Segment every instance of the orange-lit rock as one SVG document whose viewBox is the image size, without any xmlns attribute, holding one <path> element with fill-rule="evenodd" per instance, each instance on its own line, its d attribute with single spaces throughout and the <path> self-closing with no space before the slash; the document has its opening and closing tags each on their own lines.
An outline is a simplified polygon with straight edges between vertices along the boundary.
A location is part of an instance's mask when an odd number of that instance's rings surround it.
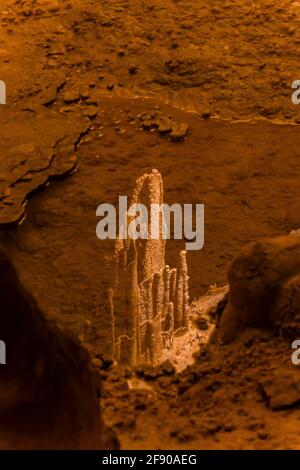
<svg viewBox="0 0 300 470">
<path fill-rule="evenodd" d="M 151 174 L 146 174 L 137 180 L 137 184 L 132 197 L 131 205 L 141 203 L 148 207 L 149 221 L 149 238 L 134 240 L 130 238 L 124 240 L 118 239 L 116 243 L 114 260 L 116 273 L 115 282 L 110 292 L 110 304 L 113 326 L 114 357 L 117 361 L 134 365 L 141 363 L 152 363 L 157 364 L 161 360 L 163 349 L 171 347 L 174 335 L 184 334 L 188 327 L 188 279 L 186 257 L 186 251 L 179 252 L 178 267 L 170 269 L 165 263 L 165 250 L 166 240 L 162 237 L 164 220 L 162 214 L 158 229 L 159 239 L 151 237 L 151 204 L 163 204 L 163 184 L 161 175 L 157 170 L 153 170 Z"/>
<path fill-rule="evenodd" d="M 90 366 L 90 359 L 85 350 L 68 334 L 58 329 L 53 323 L 46 319 L 33 298 L 24 288 L 9 258 L 1 250 L 0 255 L 0 330 L 1 340 L 5 343 L 7 352 L 6 365 L 0 365 L 0 449 L 99 449 L 116 445 L 108 435 L 101 420 L 98 394 L 99 382 Z"/>
<path fill-rule="evenodd" d="M 270 327 L 279 329 L 287 327 L 286 322 L 293 322 L 294 326 L 298 325 L 294 333 L 299 332 L 300 320 L 299 302 L 300 279 L 300 238 L 296 236 L 284 236 L 277 238 L 264 240 L 246 247 L 236 256 L 231 265 L 228 273 L 230 288 L 229 301 L 221 317 L 220 324 L 220 335 L 225 342 L 231 341 L 242 331 L 248 327 Z"/>
</svg>

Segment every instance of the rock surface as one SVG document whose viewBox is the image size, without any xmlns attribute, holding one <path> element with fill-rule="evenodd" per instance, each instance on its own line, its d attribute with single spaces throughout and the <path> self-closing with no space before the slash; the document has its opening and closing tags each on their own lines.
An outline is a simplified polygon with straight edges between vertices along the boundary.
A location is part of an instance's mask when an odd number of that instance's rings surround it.
<svg viewBox="0 0 300 470">
<path fill-rule="evenodd" d="M 52 179 L 63 176 L 71 172 L 76 166 L 77 161 L 76 152 L 77 144 L 82 134 L 87 130 L 88 126 L 86 122 L 74 116 L 64 115 L 54 112 L 50 112 L 42 108 L 38 108 L 30 111 L 7 112 L 1 124 L 0 135 L 0 225 L 5 225 L 20 222 L 24 216 L 27 199 L 34 191 L 44 186 Z"/>
<path fill-rule="evenodd" d="M 229 301 L 220 320 L 220 335 L 224 342 L 229 342 L 247 327 L 274 327 L 281 329 L 286 327 L 285 321 L 296 321 L 296 330 L 293 335 L 300 331 L 300 312 L 299 308 L 300 288 L 300 239 L 296 236 L 286 236 L 273 239 L 268 239 L 248 246 L 237 255 L 230 266 L 228 275 L 230 287 Z"/>
<path fill-rule="evenodd" d="M 112 441 L 106 441 L 106 433 L 100 416 L 98 382 L 90 367 L 88 354 L 72 337 L 58 329 L 54 324 L 45 318 L 35 301 L 24 288 L 8 257 L 1 250 L 0 255 L 0 270 L 1 340 L 5 342 L 7 353 L 7 363 L 0 368 L 0 449 L 97 449 L 115 445 Z"/>
<path fill-rule="evenodd" d="M 300 404 L 300 370 L 295 368 L 291 370 L 282 369 L 277 371 L 268 378 L 267 378 L 260 383 L 262 390 L 272 410 L 278 410 L 288 408 Z"/>
<path fill-rule="evenodd" d="M 205 248 L 189 258 L 193 298 L 197 297 L 213 282 L 224 285 L 227 263 L 241 246 L 251 241 L 288 232 L 299 225 L 299 139 L 296 126 L 269 126 L 261 120 L 255 124 L 207 120 L 203 123 L 199 118 L 255 119 L 259 115 L 271 120 L 300 122 L 300 107 L 291 103 L 291 84 L 299 72 L 298 47 L 300 33 L 298 24 L 299 6 L 292 0 L 249 2 L 241 0 L 193 0 L 142 2 L 138 0 L 76 0 L 65 2 L 61 0 L 1 0 L 1 77 L 8 85 L 7 106 L 0 109 L 4 122 L 8 113 L 26 110 L 24 121 L 41 105 L 38 113 L 62 113 L 61 124 L 67 116 L 98 118 L 80 153 L 81 171 L 31 200 L 29 217 L 21 227 L 8 231 L 8 244 L 28 285 L 33 288 L 45 310 L 77 333 L 83 332 L 95 350 L 103 343 L 109 326 L 103 317 L 103 297 L 98 293 L 105 274 L 103 259 L 109 249 L 95 241 L 95 207 L 102 201 L 114 202 L 113 195 L 126 193 L 139 173 L 160 166 L 166 181 L 169 201 L 204 202 L 207 207 Z M 273 377 L 274 370 L 287 367 L 291 358 L 290 344 L 270 332 L 250 334 L 235 345 L 212 347 L 199 356 L 196 363 L 182 374 L 161 375 L 151 382 L 152 390 L 128 391 L 127 371 L 115 372 L 101 354 L 92 364 L 108 381 L 102 393 L 103 408 L 107 422 L 112 423 L 126 448 L 171 448 L 299 448 L 299 410 L 294 406 L 281 413 L 274 413 L 261 397 L 256 385 Z M 117 101 L 121 97 L 152 96 L 157 101 L 168 101 L 177 107 L 196 111 L 195 116 L 178 116 L 175 122 L 191 124 L 191 135 L 178 146 L 154 133 L 139 132 L 129 114 L 123 117 L 128 105 Z M 19 220 L 23 207 L 9 198 L 16 185 L 10 180 L 2 187 L 7 204 L 3 220 Z M 294 295 L 297 279 L 291 278 L 277 301 L 279 311 L 285 311 L 290 294 Z M 41 146 L 33 137 L 16 143 L 25 146 L 25 154 Z M 171 133 L 169 120 L 160 120 L 158 134 Z M 13 132 L 5 145 L 4 161 L 9 150 L 15 146 L 15 136 Z M 137 115 L 149 110 L 143 101 Z M 108 105 L 103 103 L 107 95 L 114 97 Z M 292 304 L 291 319 L 295 320 L 295 309 Z M 86 328 L 87 316 L 93 325 Z M 47 148 L 43 160 L 49 161 Z"/>
</svg>

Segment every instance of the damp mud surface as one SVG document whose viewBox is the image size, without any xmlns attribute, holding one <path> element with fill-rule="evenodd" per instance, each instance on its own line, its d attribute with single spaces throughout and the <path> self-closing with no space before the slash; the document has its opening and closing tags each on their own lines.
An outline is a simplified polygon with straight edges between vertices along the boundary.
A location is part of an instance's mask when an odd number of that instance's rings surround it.
<svg viewBox="0 0 300 470">
<path fill-rule="evenodd" d="M 0 79 L 6 81 L 8 92 L 7 106 L 1 106 L 0 216 L 2 245 L 13 261 L 22 281 L 47 317 L 78 338 L 92 355 L 92 363 L 102 381 L 100 404 L 104 423 L 113 429 L 123 449 L 265 449 L 300 448 L 299 427 L 300 414 L 299 369 L 292 364 L 290 342 L 268 331 L 246 330 L 232 344 L 220 345 L 213 342 L 196 354 L 195 360 L 183 371 L 167 362 L 157 368 L 141 367 L 136 369 L 113 365 L 109 353 L 111 346 L 111 318 L 107 313 L 107 290 L 111 283 L 114 241 L 100 241 L 96 235 L 96 208 L 102 203 L 118 204 L 118 196 L 132 194 L 137 178 L 155 168 L 163 175 L 165 203 L 205 204 L 205 244 L 202 250 L 188 253 L 190 300 L 196 302 L 213 285 L 221 287 L 227 284 L 228 267 L 234 256 L 248 243 L 288 233 L 300 227 L 299 176 L 300 172 L 298 127 L 300 108 L 291 103 L 291 83 L 298 78 L 299 2 L 286 0 L 253 2 L 230 0 L 209 3 L 201 0 L 155 1 L 91 1 L 25 0 L 21 2 L 3 0 L 1 14 Z M 167 245 L 167 263 L 174 266 L 179 251 L 184 249 L 184 241 L 170 241 Z M 200 336 L 206 327 L 201 323 Z"/>
</svg>

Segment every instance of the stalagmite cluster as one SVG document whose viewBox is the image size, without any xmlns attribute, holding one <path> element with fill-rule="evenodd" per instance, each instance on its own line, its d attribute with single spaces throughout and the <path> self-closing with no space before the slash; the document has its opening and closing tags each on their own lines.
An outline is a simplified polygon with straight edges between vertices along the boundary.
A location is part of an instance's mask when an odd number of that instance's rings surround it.
<svg viewBox="0 0 300 470">
<path fill-rule="evenodd" d="M 171 268 L 165 264 L 165 247 L 166 241 L 163 237 L 164 223 L 163 212 L 159 213 L 159 227 L 155 227 L 159 236 L 151 234 L 151 208 L 153 204 L 163 204 L 163 184 L 161 174 L 156 170 L 152 170 L 152 174 L 145 174 L 137 180 L 137 184 L 132 197 L 131 204 L 143 204 L 147 207 L 149 216 L 148 223 L 148 239 L 117 238 L 114 257 L 115 271 L 114 283 L 109 292 L 109 306 L 112 317 L 113 331 L 114 358 L 118 362 L 133 365 L 141 363 L 149 363 L 156 364 L 160 361 L 163 350 L 171 348 L 174 336 L 186 333 L 188 326 L 188 278 L 186 256 L 186 251 L 181 251 L 178 258 L 178 264 L 177 268 Z M 127 213 L 127 222 L 131 221 Z"/>
</svg>

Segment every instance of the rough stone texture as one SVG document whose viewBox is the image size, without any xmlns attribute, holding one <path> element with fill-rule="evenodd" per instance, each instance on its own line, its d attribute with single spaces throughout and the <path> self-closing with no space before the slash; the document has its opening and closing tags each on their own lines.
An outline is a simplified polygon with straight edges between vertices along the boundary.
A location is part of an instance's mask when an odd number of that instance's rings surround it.
<svg viewBox="0 0 300 470">
<path fill-rule="evenodd" d="M 295 229 L 297 230 L 292 230 L 290 233 L 290 235 L 295 236 L 300 236 L 300 229 Z"/>
<path fill-rule="evenodd" d="M 164 219 L 161 212 L 159 226 L 155 237 L 151 230 L 152 217 L 151 212 L 151 204 L 163 205 L 163 183 L 160 173 L 153 169 L 151 174 L 146 174 L 137 180 L 130 205 L 142 203 L 148 208 L 148 238 L 135 240 L 131 238 L 124 240 L 120 238 L 116 241 L 114 261 L 116 272 L 114 284 L 110 292 L 110 306 L 113 324 L 113 332 L 114 356 L 117 361 L 134 365 L 142 362 L 158 364 L 161 359 L 163 349 L 171 347 L 175 335 L 179 335 L 187 332 L 188 322 L 188 279 L 186 257 L 186 251 L 181 251 L 179 255 L 178 267 L 170 269 L 165 263 L 165 249 L 166 241 L 163 237 Z M 127 215 L 128 225 L 132 219 Z"/>
<path fill-rule="evenodd" d="M 0 449 L 77 449 L 90 448 L 97 449 L 115 445 L 105 440 L 104 429 L 100 416 L 98 393 L 98 381 L 90 366 L 88 354 L 76 341 L 47 320 L 34 300 L 23 287 L 14 268 L 5 253 L 0 251 L 0 301 L 1 309 L 0 336 L 6 345 L 7 357 L 6 365 L 0 365 Z"/>
<path fill-rule="evenodd" d="M 228 342 L 235 338 L 239 332 L 248 327 L 273 327 L 287 333 L 290 328 L 292 335 L 300 331 L 300 312 L 299 308 L 300 290 L 300 239 L 296 236 L 285 236 L 272 239 L 268 239 L 248 246 L 234 259 L 229 269 L 230 297 L 220 321 L 220 334 L 223 341 Z"/>
<path fill-rule="evenodd" d="M 1 76 L 9 85 L 9 102 L 26 100 L 61 106 L 65 92 L 94 83 L 87 104 L 95 102 L 95 89 L 98 93 L 149 95 L 197 110 L 202 117 L 253 118 L 259 114 L 268 118 L 299 121 L 300 107 L 291 104 L 291 83 L 297 76 L 299 69 L 299 6 L 297 1 L 288 0 L 245 2 L 241 0 L 216 1 L 193 0 L 142 2 L 138 0 L 73 0 L 69 2 L 53 0 L 1 0 Z M 62 185 L 55 185 L 31 202 L 32 218 L 13 235 L 16 242 L 14 249 L 24 274 L 30 262 L 29 279 L 58 317 L 77 330 L 88 315 L 98 324 L 98 332 L 105 329 L 103 317 L 93 318 L 95 299 L 100 290 L 102 258 L 94 240 L 94 209 L 101 199 L 107 201 L 108 193 L 121 194 L 119 187 L 129 187 L 136 174 L 159 165 L 176 200 L 200 200 L 207 205 L 206 244 L 204 251 L 189 258 L 189 267 L 198 296 L 209 283 L 224 284 L 226 263 L 241 245 L 258 239 L 262 236 L 288 232 L 299 224 L 299 148 L 296 128 L 285 126 L 268 129 L 262 121 L 254 125 L 235 123 L 231 129 L 221 122 L 207 122 L 206 128 L 199 129 L 194 120 L 191 138 L 170 151 L 162 147 L 165 142 L 149 147 L 135 133 L 131 153 L 123 123 L 107 125 L 100 112 L 104 102 L 99 100 L 100 129 L 95 129 L 93 144 L 81 153 L 86 166 L 80 177 L 70 178 Z M 290 351 L 285 341 L 278 350 L 279 337 L 271 343 L 264 337 L 260 343 L 253 332 L 253 339 L 228 349 L 214 348 L 220 357 L 214 360 L 209 354 L 180 380 L 179 391 L 156 393 L 149 397 L 139 395 L 134 399 L 129 395 L 126 379 L 122 387 L 109 372 L 116 391 L 107 393 L 106 409 L 112 412 L 119 432 L 128 432 L 127 446 L 145 448 L 177 447 L 202 448 L 299 448 L 299 410 L 273 414 L 257 397 L 258 378 L 281 361 L 283 367 L 290 363 Z M 167 123 L 159 128 L 163 134 L 170 127 Z M 80 105 L 77 100 L 68 107 L 73 109 Z M 114 136 L 108 127 L 121 131 Z M 124 176 L 124 162 L 129 170 Z M 157 427 L 152 427 L 155 416 Z"/>
<path fill-rule="evenodd" d="M 300 403 L 300 371 L 294 367 L 293 369 L 281 369 L 272 374 L 267 378 L 261 381 L 260 384 L 263 393 L 268 402 L 269 406 L 274 410 L 278 410 L 288 408 L 296 405 Z"/>
<path fill-rule="evenodd" d="M 1 123 L 0 136 L 0 225 L 20 222 L 24 216 L 26 203 L 28 198 L 32 192 L 45 185 L 53 178 L 62 176 L 70 172 L 75 168 L 77 161 L 75 153 L 77 143 L 81 136 L 87 129 L 87 123 L 74 115 L 68 116 L 41 108 L 37 108 L 26 111 L 6 112 Z"/>
<path fill-rule="evenodd" d="M 76 85 L 83 88 L 91 82 L 97 92 L 135 96 L 154 96 L 182 107 L 195 110 L 202 116 L 220 116 L 224 118 L 249 118 L 260 115 L 270 119 L 280 119 L 297 122 L 300 118 L 300 107 L 291 103 L 291 82 L 299 77 L 297 45 L 300 39 L 299 20 L 299 7 L 296 1 L 288 0 L 245 2 L 241 0 L 216 0 L 212 3 L 205 0 L 158 0 L 151 3 L 138 0 L 107 0 L 103 1 L 75 0 L 71 2 L 50 0 L 1 0 L 1 43 L 0 56 L 4 59 L 0 77 L 9 84 L 9 100 L 43 100 L 45 87 L 54 85 L 58 76 L 62 76 L 66 84 L 64 89 L 60 87 L 61 94 Z"/>
</svg>

